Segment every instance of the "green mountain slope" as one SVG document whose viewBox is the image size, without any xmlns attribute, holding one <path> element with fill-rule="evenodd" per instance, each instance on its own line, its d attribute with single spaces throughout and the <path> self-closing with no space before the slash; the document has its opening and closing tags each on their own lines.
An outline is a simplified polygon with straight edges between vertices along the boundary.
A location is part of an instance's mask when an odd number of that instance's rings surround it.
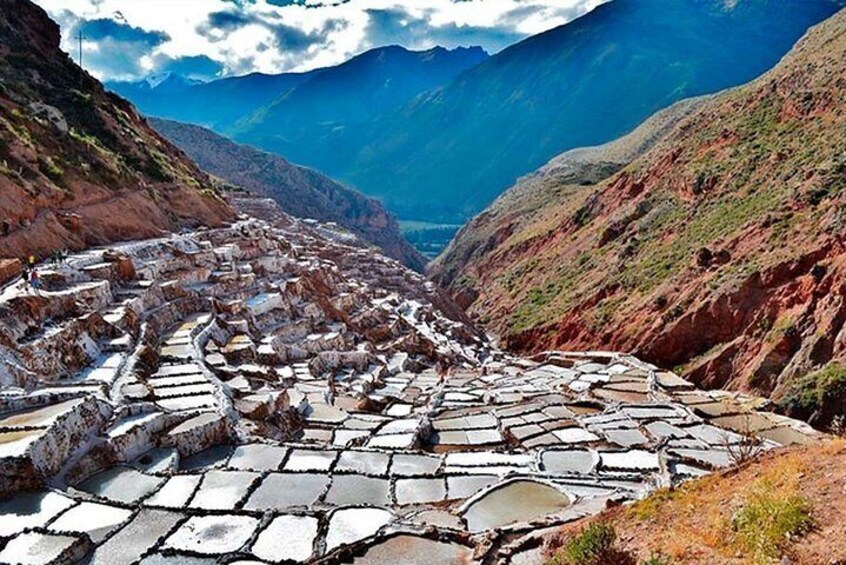
<svg viewBox="0 0 846 565">
<path fill-rule="evenodd" d="M 311 218 L 326 222 L 335 222 L 349 229 L 367 241 L 379 246 L 386 254 L 421 272 L 427 261 L 403 239 L 396 221 L 377 200 L 365 196 L 340 184 L 317 171 L 292 164 L 280 156 L 235 143 L 202 127 L 167 120 L 151 119 L 151 124 L 164 136 L 183 150 L 204 170 L 234 184 L 275 200 L 286 213 L 303 218 Z"/>
<path fill-rule="evenodd" d="M 553 156 L 572 148 L 604 143 L 625 134 L 650 115 L 680 99 L 716 91 L 747 82 L 772 67 L 808 28 L 836 12 L 837 3 L 827 0 L 615 0 L 570 23 L 510 47 L 463 75 L 446 87 L 429 94 L 384 121 L 353 164 L 343 170 L 325 168 L 364 191 L 381 198 L 404 219 L 452 221 L 465 219 L 481 210 L 520 176 L 540 167 Z"/>
</svg>

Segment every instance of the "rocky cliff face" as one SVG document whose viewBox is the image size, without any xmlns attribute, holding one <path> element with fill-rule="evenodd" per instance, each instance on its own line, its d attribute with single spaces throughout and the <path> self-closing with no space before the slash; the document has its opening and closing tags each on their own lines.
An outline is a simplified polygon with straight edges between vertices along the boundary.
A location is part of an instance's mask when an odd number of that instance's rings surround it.
<svg viewBox="0 0 846 565">
<path fill-rule="evenodd" d="M 501 202 L 472 222 L 435 269 L 435 275 L 513 348 L 531 350 L 559 347 L 613 348 L 633 351 L 661 365 L 679 367 L 685 376 L 702 386 L 738 388 L 772 395 L 787 410 L 825 424 L 833 412 L 820 407 L 836 405 L 845 387 L 839 363 L 845 351 L 846 248 L 843 241 L 846 176 L 846 13 L 842 12 L 812 30 L 775 69 L 749 85 L 704 102 L 647 153 L 600 183 L 590 184 L 591 179 L 535 175 L 511 194 L 535 194 L 529 218 L 518 222 Z M 825 380 L 798 379 L 807 372 L 824 368 Z"/>
<path fill-rule="evenodd" d="M 59 29 L 40 8 L 25 0 L 7 0 L 0 12 L 0 220 L 8 220 L 9 236 L 0 236 L 0 256 L 44 255 L 55 249 L 81 247 L 117 240 L 152 236 L 187 225 L 218 225 L 232 217 L 232 211 L 216 193 L 211 180 L 177 150 L 147 126 L 129 103 L 105 91 L 99 82 L 82 71 L 59 48 Z"/>
<path fill-rule="evenodd" d="M 422 271 L 427 261 L 401 235 L 395 218 L 377 201 L 342 185 L 317 171 L 296 165 L 277 155 L 260 151 L 248 146 L 237 144 L 204 128 L 167 120 L 153 119 L 151 123 L 162 134 L 182 149 L 206 171 L 254 192 L 272 198 L 289 214 L 302 218 L 310 218 L 325 222 L 335 222 L 382 249 L 387 255 L 418 271 Z"/>
</svg>

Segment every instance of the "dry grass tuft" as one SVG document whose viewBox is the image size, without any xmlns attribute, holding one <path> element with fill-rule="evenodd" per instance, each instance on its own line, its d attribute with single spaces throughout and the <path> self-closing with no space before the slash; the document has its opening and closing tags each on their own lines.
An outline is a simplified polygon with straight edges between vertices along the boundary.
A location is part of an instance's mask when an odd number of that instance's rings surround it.
<svg viewBox="0 0 846 565">
<path fill-rule="evenodd" d="M 753 485 L 750 491 L 744 498 L 740 507 L 731 518 L 728 527 L 731 542 L 753 560 L 760 563 L 765 563 L 784 554 L 794 539 L 810 531 L 813 526 L 810 501 L 796 492 L 778 488 L 768 481 L 759 481 Z"/>
</svg>

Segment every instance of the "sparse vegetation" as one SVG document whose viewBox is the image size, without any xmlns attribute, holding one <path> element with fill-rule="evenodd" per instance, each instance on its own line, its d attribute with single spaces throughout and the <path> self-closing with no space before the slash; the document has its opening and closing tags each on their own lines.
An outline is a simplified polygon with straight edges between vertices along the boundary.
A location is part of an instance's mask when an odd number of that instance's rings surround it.
<svg viewBox="0 0 846 565">
<path fill-rule="evenodd" d="M 177 175 L 165 156 L 156 150 L 149 148 L 149 158 L 145 165 L 145 171 L 153 180 L 161 182 L 172 182 L 177 179 Z"/>
<path fill-rule="evenodd" d="M 669 501 L 675 499 L 680 490 L 665 488 L 654 492 L 648 497 L 632 505 L 628 510 L 631 515 L 642 521 L 646 520 L 650 520 L 656 516 L 661 507 Z"/>
<path fill-rule="evenodd" d="M 600 517 L 592 529 L 576 524 L 565 526 L 560 536 L 550 542 L 550 556 L 554 556 L 553 564 L 562 565 L 580 562 L 566 560 L 582 556 L 578 548 L 625 548 L 629 558 L 638 557 L 637 565 L 656 565 L 723 562 L 770 563 L 786 555 L 798 563 L 818 563 L 820 555 L 832 551 L 842 552 L 844 544 L 839 535 L 839 528 L 823 523 L 829 517 L 842 514 L 842 501 L 831 493 L 841 491 L 846 443 L 842 440 L 830 440 L 814 446 L 786 451 L 770 451 L 742 467 L 720 472 L 685 483 L 674 489 L 662 489 L 631 505 L 612 509 Z M 816 528 L 816 520 L 820 522 L 818 535 L 804 536 Z M 600 563 L 636 563 L 631 561 L 605 560 Z M 625 545 L 618 540 L 625 535 Z"/>
<path fill-rule="evenodd" d="M 788 315 L 784 315 L 777 319 L 773 324 L 769 331 L 767 342 L 774 343 L 780 340 L 785 336 L 794 335 L 797 331 L 794 319 Z"/>
<path fill-rule="evenodd" d="M 752 432 L 751 419 L 748 414 L 742 417 L 742 422 L 739 430 L 734 434 L 725 433 L 723 436 L 722 446 L 728 453 L 733 465 L 735 466 L 744 464 L 751 460 L 762 451 L 761 440 Z"/>
<path fill-rule="evenodd" d="M 515 269 L 505 281 L 512 286 L 514 295 L 520 294 L 526 297 L 512 314 L 509 320 L 512 331 L 516 332 L 531 328 L 543 322 L 553 320 L 557 314 L 565 310 L 579 298 L 572 290 L 580 287 L 579 283 L 583 276 L 588 273 L 594 264 L 594 259 L 587 254 L 580 254 L 573 260 L 560 264 L 554 276 L 542 285 L 534 285 L 525 293 L 527 285 L 525 279 L 542 260 L 535 258 Z"/>
<path fill-rule="evenodd" d="M 608 329 L 609 324 L 613 322 L 618 311 L 625 301 L 625 295 L 617 294 L 609 297 L 599 303 L 590 313 L 589 322 L 594 330 L 598 332 Z"/>
<path fill-rule="evenodd" d="M 794 492 L 786 492 L 767 481 L 761 481 L 755 484 L 731 519 L 731 529 L 735 542 L 754 560 L 761 563 L 780 556 L 788 547 L 794 537 L 807 533 L 812 528 L 811 506 L 808 500 Z"/>
<path fill-rule="evenodd" d="M 33 137 L 27 128 L 22 126 L 18 126 L 13 122 L 0 117 L 0 124 L 3 124 L 10 133 L 16 138 L 18 142 L 27 147 L 34 147 Z M 11 114 L 15 115 L 14 109 Z"/>
<path fill-rule="evenodd" d="M 837 417 L 846 415 L 846 406 L 843 401 L 846 397 L 846 365 L 835 362 L 827 365 L 823 368 L 798 379 L 791 383 L 779 403 L 783 410 L 792 415 L 809 420 L 816 425 L 823 427 L 829 426 Z"/>
<path fill-rule="evenodd" d="M 97 137 L 91 135 L 76 128 L 71 128 L 69 134 L 72 138 L 86 145 L 105 157 L 113 158 L 114 156 L 111 151 L 106 148 Z"/>
<path fill-rule="evenodd" d="M 660 553 L 653 553 L 646 559 L 641 561 L 638 565 L 673 565 L 674 561 L 671 557 L 664 555 Z"/>
<path fill-rule="evenodd" d="M 44 157 L 40 157 L 38 163 L 40 171 L 51 180 L 56 183 L 59 184 L 63 182 L 65 172 L 63 168 L 56 163 L 51 157 L 48 156 Z"/>
<path fill-rule="evenodd" d="M 582 532 L 568 540 L 560 551 L 552 560 L 550 565 L 634 565 L 635 560 L 629 553 L 619 549 L 616 545 L 617 535 L 613 526 L 604 522 L 592 522 Z"/>
<path fill-rule="evenodd" d="M 675 304 L 668 310 L 662 315 L 662 320 L 666 325 L 682 317 L 685 311 L 683 306 L 680 304 Z"/>
</svg>

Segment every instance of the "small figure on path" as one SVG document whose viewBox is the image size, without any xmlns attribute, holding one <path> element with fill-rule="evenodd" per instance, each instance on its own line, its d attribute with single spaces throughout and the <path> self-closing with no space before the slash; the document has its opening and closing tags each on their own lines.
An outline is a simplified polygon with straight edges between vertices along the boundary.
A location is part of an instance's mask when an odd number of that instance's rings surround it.
<svg viewBox="0 0 846 565">
<path fill-rule="evenodd" d="M 447 379 L 451 374 L 452 368 L 449 362 L 442 359 L 437 362 L 436 369 L 438 376 L 438 384 L 440 385 L 444 384 Z"/>
<path fill-rule="evenodd" d="M 327 379 L 327 390 L 325 391 L 324 398 L 327 404 L 334 407 L 334 402 L 336 394 L 336 386 L 333 375 L 330 373 Z"/>
<path fill-rule="evenodd" d="M 24 284 L 24 288 L 26 291 L 29 287 L 30 277 L 30 269 L 28 265 L 25 261 L 21 261 L 22 264 L 21 275 Z"/>
<path fill-rule="evenodd" d="M 29 284 L 33 289 L 36 295 L 40 295 L 40 290 L 42 286 L 42 282 L 39 274 L 37 270 L 32 270 L 30 276 L 29 280 Z"/>
</svg>

